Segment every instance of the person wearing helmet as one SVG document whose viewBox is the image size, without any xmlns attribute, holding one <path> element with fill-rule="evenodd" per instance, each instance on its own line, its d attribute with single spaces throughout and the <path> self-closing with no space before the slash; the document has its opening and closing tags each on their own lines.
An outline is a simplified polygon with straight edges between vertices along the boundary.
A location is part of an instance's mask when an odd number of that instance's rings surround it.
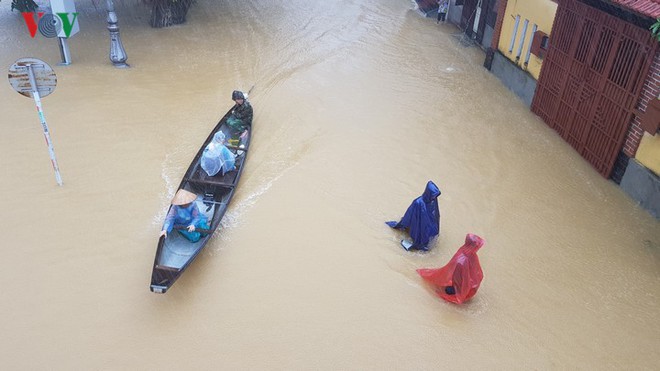
<svg viewBox="0 0 660 371">
<path fill-rule="evenodd" d="M 232 136 L 239 135 L 252 125 L 253 111 L 252 106 L 247 100 L 243 92 L 236 90 L 232 94 L 232 98 L 235 102 L 231 115 L 227 120 L 227 124 L 232 128 L 234 132 Z"/>
</svg>

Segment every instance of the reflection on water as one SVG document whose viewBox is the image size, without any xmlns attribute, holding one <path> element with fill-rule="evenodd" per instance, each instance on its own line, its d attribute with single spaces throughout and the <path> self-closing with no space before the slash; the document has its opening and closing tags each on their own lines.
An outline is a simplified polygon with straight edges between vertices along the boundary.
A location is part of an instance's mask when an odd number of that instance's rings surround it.
<svg viewBox="0 0 660 371">
<path fill-rule="evenodd" d="M 237 2 L 199 0 L 183 26 L 157 30 L 148 27 L 146 9 L 132 2 L 116 2 L 122 35 L 132 69 L 119 71 L 109 66 L 104 11 L 88 1 L 77 3 L 82 29 L 70 42 L 74 65 L 56 68 L 59 87 L 43 101 L 65 185 L 56 187 L 33 104 L 8 88 L 0 89 L 1 122 L 0 155 L 4 260 L 0 359 L 11 369 L 175 369 L 264 369 L 435 369 L 439 367 L 524 369 L 573 368 L 651 369 L 657 363 L 660 229 L 658 223 L 610 182 L 605 180 L 482 67 L 483 52 L 460 44 L 451 25 L 439 25 L 410 11 L 408 0 L 319 2 L 255 0 Z M 246 171 L 224 222 L 206 251 L 164 297 L 149 293 L 148 285 L 158 231 L 174 188 L 209 131 L 230 106 L 230 91 L 257 84 L 251 96 L 255 111 L 255 132 Z M 472 303 L 458 308 L 436 299 L 415 273 L 415 268 L 443 266 L 470 231 L 487 240 L 480 256 L 486 277 Z M 429 254 L 404 252 L 398 245 L 400 238 L 382 223 L 398 216 L 431 178 L 441 187 L 442 234 Z M 0 66 L 8 66 L 19 57 L 34 56 L 55 66 L 60 58 L 55 41 L 38 36 L 30 40 L 20 17 L 3 2 L 0 11 Z"/>
</svg>

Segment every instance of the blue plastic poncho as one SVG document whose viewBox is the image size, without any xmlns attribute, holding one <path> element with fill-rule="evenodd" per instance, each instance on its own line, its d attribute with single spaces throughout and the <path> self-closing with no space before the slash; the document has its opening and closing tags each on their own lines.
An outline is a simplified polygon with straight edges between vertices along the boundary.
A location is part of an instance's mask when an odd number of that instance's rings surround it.
<svg viewBox="0 0 660 371">
<path fill-rule="evenodd" d="M 167 231 L 168 235 L 172 230 L 175 225 L 181 225 L 186 226 L 193 225 L 197 228 L 210 229 L 206 216 L 199 211 L 196 202 L 192 202 L 186 207 L 176 205 L 172 205 L 167 215 L 162 229 Z M 196 242 L 200 240 L 203 235 L 197 231 L 189 232 L 186 230 L 178 230 L 182 235 L 192 242 Z"/>
<path fill-rule="evenodd" d="M 224 174 L 235 169 L 235 155 L 224 145 L 225 139 L 225 135 L 222 131 L 218 131 L 214 136 L 213 140 L 207 146 L 204 151 L 200 160 L 200 165 L 209 176 L 214 176 L 219 173 Z"/>
<path fill-rule="evenodd" d="M 409 249 L 416 249 L 428 251 L 428 244 L 431 239 L 440 234 L 440 215 L 437 199 L 441 192 L 437 186 L 431 181 L 429 181 L 422 196 L 415 199 L 409 207 L 399 222 L 391 221 L 385 223 L 389 226 L 398 229 L 408 229 L 410 236 L 413 241 L 413 245 Z"/>
</svg>

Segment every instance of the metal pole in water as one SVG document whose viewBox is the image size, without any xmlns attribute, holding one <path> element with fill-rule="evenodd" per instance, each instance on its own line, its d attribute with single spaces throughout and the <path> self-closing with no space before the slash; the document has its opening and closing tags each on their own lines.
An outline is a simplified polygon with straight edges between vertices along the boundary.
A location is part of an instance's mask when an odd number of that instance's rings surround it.
<svg viewBox="0 0 660 371">
<path fill-rule="evenodd" d="M 71 59 L 67 41 L 67 39 L 63 37 L 58 37 L 60 50 L 62 61 L 59 65 L 67 66 L 71 64 Z"/>
<path fill-rule="evenodd" d="M 57 161 L 55 154 L 48 127 L 42 108 L 40 96 L 37 88 L 36 81 L 33 70 L 32 64 L 27 64 L 26 66 L 30 83 L 31 85 L 32 93 L 40 119 L 41 124 L 44 132 L 44 136 L 47 144 L 50 157 L 55 174 L 56 180 L 59 186 L 62 186 L 63 184 Z"/>
<path fill-rule="evenodd" d="M 106 4 L 108 13 L 107 20 L 110 37 L 110 52 L 109 57 L 113 65 L 118 68 L 126 68 L 130 67 L 126 62 L 127 56 L 121 40 L 117 16 L 115 12 L 113 0 L 106 0 Z"/>
</svg>

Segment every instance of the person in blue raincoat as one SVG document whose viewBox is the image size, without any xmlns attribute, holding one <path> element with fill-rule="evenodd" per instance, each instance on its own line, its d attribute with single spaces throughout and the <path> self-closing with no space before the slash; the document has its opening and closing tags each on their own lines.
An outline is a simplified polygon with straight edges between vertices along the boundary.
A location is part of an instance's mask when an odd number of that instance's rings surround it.
<svg viewBox="0 0 660 371">
<path fill-rule="evenodd" d="M 167 215 L 160 235 L 166 238 L 173 228 L 175 224 L 185 226 L 188 228 L 179 230 L 179 233 L 192 242 L 196 242 L 200 240 L 203 235 L 195 229 L 210 229 L 205 215 L 200 212 L 196 204 L 197 195 L 184 189 L 179 189 L 172 200 L 172 205 Z"/>
<path fill-rule="evenodd" d="M 429 181 L 422 196 L 416 198 L 408 208 L 404 215 L 399 222 L 393 221 L 386 222 L 387 225 L 396 229 L 407 229 L 412 239 L 412 243 L 404 240 L 401 241 L 402 246 L 407 250 L 415 249 L 428 251 L 428 243 L 434 237 L 439 235 L 440 231 L 440 215 L 437 199 L 441 192 L 433 181 Z"/>
<path fill-rule="evenodd" d="M 225 135 L 222 131 L 218 131 L 214 136 L 213 140 L 206 147 L 200 160 L 200 164 L 203 170 L 210 176 L 214 176 L 219 173 L 222 175 L 230 171 L 235 170 L 235 156 L 225 145 Z"/>
</svg>

